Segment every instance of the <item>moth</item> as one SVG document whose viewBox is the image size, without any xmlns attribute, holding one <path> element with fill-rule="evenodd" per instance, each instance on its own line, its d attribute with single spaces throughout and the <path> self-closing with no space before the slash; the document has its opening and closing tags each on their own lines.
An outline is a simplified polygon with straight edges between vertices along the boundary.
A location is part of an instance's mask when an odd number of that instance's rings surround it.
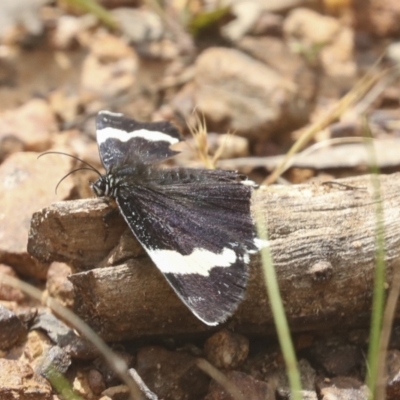
<svg viewBox="0 0 400 400">
<path fill-rule="evenodd" d="M 251 196 L 256 184 L 234 171 L 187 168 L 163 168 L 158 164 L 179 153 L 169 148 L 181 140 L 179 131 L 169 122 L 142 123 L 110 111 L 100 111 L 96 119 L 96 134 L 100 157 L 106 173 L 90 186 L 97 196 L 113 198 L 129 228 L 179 297 L 195 316 L 208 325 L 216 325 L 226 320 L 236 309 L 245 294 L 248 272 L 249 256 L 260 248 L 250 210 Z"/>
</svg>

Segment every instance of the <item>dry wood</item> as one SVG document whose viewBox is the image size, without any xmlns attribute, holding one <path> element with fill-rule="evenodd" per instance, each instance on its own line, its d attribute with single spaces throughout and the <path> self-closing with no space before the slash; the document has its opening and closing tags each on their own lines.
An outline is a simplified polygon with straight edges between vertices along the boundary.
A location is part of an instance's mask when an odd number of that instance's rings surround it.
<svg viewBox="0 0 400 400">
<path fill-rule="evenodd" d="M 317 170 L 332 169 L 342 169 L 367 168 L 370 163 L 370 156 L 368 153 L 368 149 L 362 141 L 361 143 L 345 144 L 332 146 L 322 147 L 309 153 L 309 148 L 302 153 L 297 154 L 293 156 L 290 163 L 291 167 L 315 169 Z M 218 167 L 225 169 L 241 169 L 258 168 L 262 167 L 271 170 L 280 165 L 285 156 L 279 155 L 278 156 L 260 157 L 248 157 L 220 160 L 218 162 Z M 395 168 L 399 166 L 400 162 L 400 139 L 378 139 L 374 141 L 375 151 L 377 155 L 377 165 L 380 169 L 387 168 Z"/>
<path fill-rule="evenodd" d="M 273 256 L 287 315 L 293 330 L 298 331 L 320 327 L 327 328 L 369 320 L 375 259 L 376 204 L 370 175 L 334 181 L 328 184 L 307 184 L 295 186 L 272 186 L 256 190 L 253 199 L 253 211 L 260 210 L 267 224 Z M 120 217 L 105 226 L 102 218 L 111 208 L 101 198 L 57 203 L 33 215 L 29 243 L 29 252 L 41 261 L 64 261 L 73 265 L 77 271 L 71 277 L 76 293 L 76 311 L 107 340 L 121 340 L 151 335 L 200 333 L 210 329 L 195 318 L 178 299 L 163 277 L 133 239 Z M 250 266 L 251 275 L 246 298 L 229 322 L 240 332 L 260 334 L 273 330 L 273 323 L 267 300 L 259 256 L 254 256 Z M 391 269 L 400 255 L 400 174 L 380 176 L 385 221 L 386 256 L 389 282 Z M 103 258 L 102 266 L 111 264 L 119 265 L 92 269 Z"/>
</svg>

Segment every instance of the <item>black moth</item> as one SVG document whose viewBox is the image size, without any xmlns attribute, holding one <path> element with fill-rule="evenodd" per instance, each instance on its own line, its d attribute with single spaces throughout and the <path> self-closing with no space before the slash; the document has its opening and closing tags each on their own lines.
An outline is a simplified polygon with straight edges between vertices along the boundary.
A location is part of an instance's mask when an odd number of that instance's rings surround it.
<svg viewBox="0 0 400 400">
<path fill-rule="evenodd" d="M 200 320 L 209 325 L 217 325 L 233 313 L 244 296 L 248 276 L 247 267 L 249 255 L 257 250 L 259 242 L 250 213 L 251 194 L 256 185 L 234 171 L 183 168 L 161 168 L 156 165 L 178 153 L 169 147 L 181 140 L 178 130 L 169 122 L 142 123 L 115 113 L 100 111 L 96 119 L 97 139 L 101 160 L 107 172 L 91 185 L 96 196 L 106 196 L 115 199 L 121 213 L 133 233 L 183 302 Z"/>
</svg>

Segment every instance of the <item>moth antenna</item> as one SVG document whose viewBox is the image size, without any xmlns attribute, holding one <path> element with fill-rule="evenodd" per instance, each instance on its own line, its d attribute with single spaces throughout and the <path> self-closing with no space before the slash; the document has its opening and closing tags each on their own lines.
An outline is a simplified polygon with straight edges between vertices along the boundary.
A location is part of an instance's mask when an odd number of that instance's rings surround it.
<svg viewBox="0 0 400 400">
<path fill-rule="evenodd" d="M 90 169 L 95 172 L 101 177 L 102 175 L 97 169 L 92 166 L 92 165 L 76 156 L 67 153 L 54 151 L 50 151 L 41 154 L 37 157 L 38 159 L 45 155 L 54 154 L 62 155 L 67 156 L 81 162 L 82 163 L 88 166 L 90 168 L 81 168 L 84 169 Z M 66 178 L 69 174 L 62 178 L 62 180 Z M 79 170 L 78 168 L 77 170 L 73 170 L 75 171 Z"/>
<path fill-rule="evenodd" d="M 82 168 L 78 168 L 71 171 L 62 178 L 61 179 L 57 184 L 55 190 L 55 194 L 57 194 L 57 190 L 62 181 L 66 179 L 67 177 L 76 172 L 82 170 L 87 170 L 94 171 L 94 169 L 86 167 L 80 167 Z"/>
</svg>

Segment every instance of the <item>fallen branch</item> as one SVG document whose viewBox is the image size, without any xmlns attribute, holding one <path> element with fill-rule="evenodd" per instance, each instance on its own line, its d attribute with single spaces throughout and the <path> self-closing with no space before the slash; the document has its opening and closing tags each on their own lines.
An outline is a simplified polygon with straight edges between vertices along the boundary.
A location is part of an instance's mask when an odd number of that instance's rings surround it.
<svg viewBox="0 0 400 400">
<path fill-rule="evenodd" d="M 274 261 L 288 318 L 293 331 L 332 327 L 341 324 L 352 325 L 369 320 L 374 266 L 376 214 L 370 175 L 333 181 L 328 184 L 313 183 L 294 186 L 268 186 L 256 191 L 253 198 L 253 210 L 260 208 L 268 227 Z M 76 312 L 107 340 L 117 341 L 152 335 L 200 333 L 211 329 L 195 318 L 178 299 L 166 281 L 135 240 L 119 216 L 105 224 L 104 217 L 112 207 L 101 199 L 91 199 L 57 203 L 34 214 L 29 237 L 28 252 L 42 262 L 63 261 L 72 265 L 76 271 L 70 278 L 74 286 L 76 295 Z M 263 334 L 274 330 L 262 276 L 259 256 L 253 256 L 250 267 L 251 274 L 246 298 L 229 322 L 236 330 L 249 334 Z M 385 219 L 386 260 L 389 274 L 395 262 L 400 256 L 400 174 L 380 176 Z"/>
</svg>

